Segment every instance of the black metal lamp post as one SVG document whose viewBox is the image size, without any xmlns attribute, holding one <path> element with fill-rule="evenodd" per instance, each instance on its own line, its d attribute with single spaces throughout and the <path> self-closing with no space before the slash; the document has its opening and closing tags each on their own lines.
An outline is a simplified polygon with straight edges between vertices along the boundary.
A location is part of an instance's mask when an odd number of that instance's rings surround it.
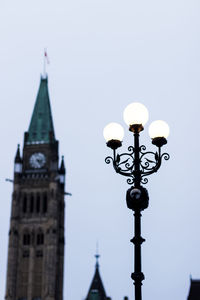
<svg viewBox="0 0 200 300">
<path fill-rule="evenodd" d="M 141 288 L 144 277 L 141 266 L 141 244 L 145 241 L 141 235 L 141 211 L 148 207 L 149 198 L 147 189 L 142 186 L 148 182 L 147 176 L 157 172 L 161 165 L 162 159 L 169 160 L 169 153 L 161 153 L 161 147 L 167 143 L 167 138 L 169 134 L 169 127 L 166 122 L 158 120 L 153 122 L 149 127 L 149 133 L 153 144 L 157 146 L 157 151 L 153 152 L 149 151 L 145 152 L 146 148 L 144 145 L 139 145 L 139 136 L 144 127 L 143 127 L 148 120 L 148 111 L 144 105 L 140 103 L 131 103 L 126 108 L 124 112 L 124 119 L 128 126 L 134 137 L 134 146 L 128 146 L 128 153 L 117 154 L 116 152 L 117 148 L 121 147 L 124 134 L 123 128 L 120 124 L 114 123 L 108 124 L 104 129 L 104 134 L 107 144 L 113 151 L 113 157 L 109 156 L 105 159 L 106 163 L 108 164 L 112 162 L 115 171 L 120 174 L 128 177 L 127 182 L 128 184 L 132 185 L 127 191 L 126 197 L 127 207 L 134 211 L 134 231 L 135 235 L 131 241 L 134 245 L 134 273 L 131 274 L 131 278 L 134 280 L 135 290 L 135 300 L 142 300 L 142 293 Z"/>
</svg>

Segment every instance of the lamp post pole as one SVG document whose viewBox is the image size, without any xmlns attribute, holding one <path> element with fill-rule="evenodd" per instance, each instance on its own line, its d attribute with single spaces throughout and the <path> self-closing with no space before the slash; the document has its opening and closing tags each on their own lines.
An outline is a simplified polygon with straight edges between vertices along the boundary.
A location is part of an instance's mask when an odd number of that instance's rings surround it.
<svg viewBox="0 0 200 300">
<path fill-rule="evenodd" d="M 145 278 L 143 273 L 142 272 L 141 251 L 141 246 L 142 244 L 145 240 L 142 238 L 141 233 L 141 211 L 142 207 L 136 207 L 134 211 L 134 236 L 131 240 L 131 241 L 134 245 L 134 273 L 131 274 L 131 278 L 134 280 L 135 290 L 135 299 L 140 300 L 142 299 L 142 282 Z M 135 176 L 135 182 L 134 187 L 140 191 L 141 185 L 140 162 L 139 141 L 139 132 L 138 128 L 135 128 L 134 133 L 134 150 L 135 148 L 134 156 L 134 160 L 135 164 L 134 168 Z M 148 201 L 147 204 L 148 206 Z"/>
<path fill-rule="evenodd" d="M 128 146 L 128 153 L 117 154 L 115 150 L 121 146 L 124 133 L 122 126 L 116 123 L 111 123 L 106 126 L 104 130 L 104 136 L 107 142 L 107 146 L 113 150 L 113 157 L 109 156 L 104 159 L 108 165 L 111 161 L 116 172 L 124 176 L 128 177 L 127 183 L 131 185 L 126 194 L 126 199 L 127 207 L 134 212 L 134 237 L 130 240 L 134 245 L 134 271 L 131 275 L 135 286 L 135 300 L 142 300 L 142 282 L 145 278 L 142 272 L 141 253 L 141 246 L 144 241 L 141 235 L 141 211 L 148 208 L 149 198 L 147 189 L 142 186 L 148 182 L 147 176 L 157 172 L 161 165 L 162 159 L 169 160 L 169 154 L 165 153 L 161 154 L 161 147 L 168 142 L 166 139 L 169 133 L 169 126 L 163 121 L 155 121 L 150 125 L 149 132 L 152 139 L 152 143 L 158 147 L 158 151 L 154 152 L 150 151 L 145 152 L 146 148 L 144 145 L 140 146 L 139 139 L 140 133 L 144 128 L 143 126 L 148 119 L 148 112 L 145 106 L 139 103 L 132 103 L 124 110 L 124 117 L 125 121 L 129 126 L 129 130 L 133 133 L 134 139 L 134 146 Z"/>
</svg>

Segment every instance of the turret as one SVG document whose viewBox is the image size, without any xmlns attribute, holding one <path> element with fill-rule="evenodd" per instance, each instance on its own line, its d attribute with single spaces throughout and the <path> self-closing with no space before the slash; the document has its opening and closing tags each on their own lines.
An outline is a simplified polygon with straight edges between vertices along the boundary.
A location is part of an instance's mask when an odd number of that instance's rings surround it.
<svg viewBox="0 0 200 300">
<path fill-rule="evenodd" d="M 85 300 L 91 300 L 95 299 L 102 300 L 111 300 L 110 297 L 107 297 L 99 271 L 99 262 L 98 260 L 100 256 L 98 253 L 95 256 L 96 259 L 95 270 L 94 276 L 91 283 L 87 296 Z"/>
<path fill-rule="evenodd" d="M 65 181 L 65 172 L 66 174 L 64 160 L 64 156 L 62 156 L 61 164 L 60 167 L 59 171 L 60 179 L 60 183 L 64 185 Z"/>
<path fill-rule="evenodd" d="M 14 173 L 21 173 L 22 171 L 22 160 L 20 154 L 20 146 L 18 143 L 17 150 L 14 163 Z"/>
</svg>

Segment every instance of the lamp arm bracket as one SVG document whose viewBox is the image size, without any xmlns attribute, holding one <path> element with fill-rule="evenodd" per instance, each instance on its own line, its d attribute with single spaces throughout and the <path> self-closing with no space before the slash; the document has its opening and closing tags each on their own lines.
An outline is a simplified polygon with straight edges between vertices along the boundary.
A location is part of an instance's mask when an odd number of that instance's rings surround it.
<svg viewBox="0 0 200 300">
<path fill-rule="evenodd" d="M 139 148 L 140 157 L 139 158 L 139 168 L 140 168 L 139 172 L 142 184 L 146 184 L 149 180 L 145 177 L 157 172 L 161 165 L 163 159 L 168 161 L 170 157 L 168 153 L 165 153 L 161 154 L 161 147 L 158 147 L 158 151 L 154 152 L 150 151 L 145 152 L 146 148 L 146 146 L 142 145 Z M 137 177 L 137 175 L 135 171 L 135 149 L 133 146 L 129 146 L 128 149 L 128 153 L 117 154 L 115 148 L 113 151 L 113 157 L 110 156 L 106 157 L 105 162 L 108 164 L 112 163 L 114 168 L 116 172 L 124 176 L 129 177 L 127 180 L 128 185 L 129 184 L 133 184 L 135 181 L 135 177 Z"/>
<path fill-rule="evenodd" d="M 128 160 L 130 159 L 127 159 L 124 161 L 120 163 L 120 159 L 118 155 L 117 154 L 117 158 L 116 160 L 110 156 L 106 157 L 105 162 L 108 164 L 112 163 L 113 165 L 114 170 L 115 168 L 116 173 L 118 173 L 124 176 L 130 177 L 134 176 L 133 175 L 132 171 L 128 171 L 132 169 L 131 165 L 130 167 Z M 126 168 L 127 169 L 123 169 L 119 166 L 121 165 L 124 164 L 125 164 Z M 119 156 L 125 155 L 126 154 L 123 154 Z"/>
<path fill-rule="evenodd" d="M 110 156 L 106 157 L 105 162 L 108 164 L 112 163 L 115 170 L 115 171 L 121 175 L 128 177 L 127 182 L 129 184 L 133 184 L 134 182 L 134 152 L 135 150 L 133 146 L 129 146 L 128 149 L 129 153 L 116 154 L 116 150 L 113 150 L 113 157 Z"/>
<path fill-rule="evenodd" d="M 154 161 L 146 158 L 145 157 L 146 161 L 142 163 L 141 161 L 140 165 L 142 170 L 141 173 L 142 183 L 145 184 L 148 182 L 148 179 L 143 177 L 145 177 L 148 176 L 158 171 L 161 166 L 163 158 L 165 160 L 169 160 L 170 157 L 168 153 L 163 153 L 161 156 L 160 148 L 158 153 L 149 152 L 143 153 L 142 152 L 142 157 L 141 155 L 140 159 L 144 158 L 144 156 L 150 154 L 150 155 L 154 155 Z"/>
</svg>

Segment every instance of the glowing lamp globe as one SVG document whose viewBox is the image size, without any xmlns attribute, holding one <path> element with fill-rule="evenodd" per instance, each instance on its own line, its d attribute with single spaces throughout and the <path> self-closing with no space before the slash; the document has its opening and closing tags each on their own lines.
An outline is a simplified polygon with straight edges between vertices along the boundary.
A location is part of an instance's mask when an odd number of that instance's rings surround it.
<svg viewBox="0 0 200 300">
<path fill-rule="evenodd" d="M 132 127 L 136 126 L 140 126 L 142 128 L 139 130 L 142 130 L 144 125 L 147 123 L 149 116 L 148 110 L 147 109 L 143 104 L 136 102 L 129 104 L 125 109 L 123 115 L 125 123 L 128 125 L 130 130 L 132 131 Z"/>
<path fill-rule="evenodd" d="M 105 127 L 103 131 L 103 135 L 107 143 L 107 146 L 113 149 L 116 149 L 121 146 L 124 135 L 124 130 L 122 126 L 120 124 L 112 122 L 113 123 L 110 123 L 106 126 Z"/>
<path fill-rule="evenodd" d="M 152 143 L 158 146 L 159 147 L 167 143 L 167 137 L 169 136 L 169 132 L 170 132 L 168 124 L 165 121 L 159 120 L 152 122 L 149 127 L 149 134 L 152 140 Z"/>
</svg>

